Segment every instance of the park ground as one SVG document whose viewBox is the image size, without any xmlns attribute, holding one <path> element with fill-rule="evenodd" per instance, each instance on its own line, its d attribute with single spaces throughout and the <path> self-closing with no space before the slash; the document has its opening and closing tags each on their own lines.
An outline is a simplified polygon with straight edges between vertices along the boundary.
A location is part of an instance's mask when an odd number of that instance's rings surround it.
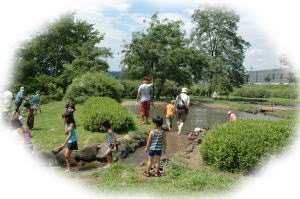
<svg viewBox="0 0 300 199">
<path fill-rule="evenodd" d="M 198 145 L 191 154 L 187 158 L 180 150 L 174 158 L 172 162 L 166 165 L 167 176 L 159 178 L 145 178 L 142 174 L 146 165 L 135 165 L 117 162 L 111 168 L 105 169 L 88 169 L 93 168 L 92 164 L 87 164 L 85 170 L 69 174 L 64 174 L 78 181 L 85 186 L 94 189 L 111 192 L 126 192 L 131 193 L 135 190 L 145 191 L 152 194 L 163 193 L 163 195 L 173 194 L 178 195 L 207 193 L 227 191 L 234 188 L 238 183 L 245 179 L 244 175 L 237 173 L 230 173 L 218 171 L 203 164 L 199 150 Z M 66 101 L 60 101 L 42 105 L 42 113 L 37 114 L 35 122 L 35 127 L 33 131 L 33 141 L 36 151 L 46 150 L 50 150 L 60 145 L 65 140 L 63 120 L 61 119 L 61 115 L 64 111 Z M 246 111 L 245 107 L 253 109 L 257 109 L 257 103 L 266 106 L 271 106 L 272 104 L 294 106 L 299 104 L 299 100 L 284 99 L 278 98 L 258 99 L 235 97 L 230 96 L 227 100 L 225 96 L 220 100 L 214 100 L 202 97 L 191 96 L 192 102 L 196 105 L 204 106 L 215 108 L 221 108 L 239 111 Z M 99 143 L 105 139 L 105 134 L 100 132 L 91 132 L 84 129 L 82 124 L 83 110 L 83 106 L 79 103 L 76 107 L 75 118 L 77 122 L 78 139 L 80 140 L 79 147 L 90 144 Z M 266 113 L 281 117 L 290 118 L 296 118 L 296 109 L 281 109 Z M 149 125 L 136 125 L 136 129 L 128 132 L 121 132 L 119 136 L 141 130 L 147 130 L 152 127 Z M 122 104 L 130 104 L 135 102 L 133 100 L 124 99 Z M 164 103 L 170 99 L 164 98 L 154 103 Z M 139 117 L 135 117 L 135 124 L 139 121 Z M 58 172 L 64 170 L 57 168 Z"/>
</svg>

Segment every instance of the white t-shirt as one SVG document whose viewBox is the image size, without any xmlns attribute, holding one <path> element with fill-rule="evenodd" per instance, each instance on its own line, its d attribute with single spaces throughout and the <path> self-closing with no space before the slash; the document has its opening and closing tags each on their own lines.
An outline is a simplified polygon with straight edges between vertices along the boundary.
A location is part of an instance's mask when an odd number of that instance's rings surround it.
<svg viewBox="0 0 300 199">
<path fill-rule="evenodd" d="M 140 94 L 140 96 L 141 102 L 146 101 L 150 101 L 151 99 L 151 91 L 153 84 L 153 83 L 149 84 L 143 84 L 139 86 L 138 91 Z"/>
<path fill-rule="evenodd" d="M 12 92 L 11 92 L 7 90 L 7 92 L 6 90 L 3 94 L 3 102 L 2 103 L 5 107 L 12 106 L 12 100 L 13 96 Z"/>
<path fill-rule="evenodd" d="M 188 109 L 190 101 L 190 100 L 189 96 L 185 93 L 181 93 L 180 96 L 182 100 Z M 178 97 L 177 95 L 176 102 L 178 102 Z"/>
</svg>

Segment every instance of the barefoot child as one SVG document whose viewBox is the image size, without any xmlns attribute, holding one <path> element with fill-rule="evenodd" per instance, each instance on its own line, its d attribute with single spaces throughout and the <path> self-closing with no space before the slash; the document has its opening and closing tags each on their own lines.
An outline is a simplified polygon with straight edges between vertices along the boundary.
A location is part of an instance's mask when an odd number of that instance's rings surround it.
<svg viewBox="0 0 300 199">
<path fill-rule="evenodd" d="M 117 143 L 117 139 L 115 134 L 111 128 L 111 126 L 109 120 L 103 119 L 105 120 L 101 120 L 100 124 L 103 129 L 107 134 L 107 140 L 109 144 L 109 146 L 106 152 L 105 153 L 107 160 L 108 164 L 103 168 L 107 168 L 110 167 L 113 161 L 112 157 L 112 153 L 113 151 L 116 152 L 118 147 Z"/>
<path fill-rule="evenodd" d="M 37 110 L 31 107 L 32 106 L 28 103 L 25 103 L 24 105 L 25 109 L 26 107 L 29 113 L 27 119 L 27 125 L 30 130 L 32 130 L 34 126 L 34 117 L 36 113 Z"/>
<path fill-rule="evenodd" d="M 75 159 L 71 158 L 71 153 L 72 155 L 73 150 L 78 150 L 77 142 L 76 129 L 76 124 L 72 113 L 68 112 L 69 113 L 64 113 L 62 116 L 63 119 L 66 127 L 64 133 L 68 136 L 65 141 L 61 146 L 61 148 L 64 148 L 67 144 L 67 150 L 66 148 L 64 155 L 66 160 L 67 166 L 67 170 L 64 172 L 70 172 L 71 170 L 71 162 L 74 162 L 76 165 L 76 169 L 74 170 L 78 170 L 80 166 L 80 165 Z"/>
<path fill-rule="evenodd" d="M 153 129 L 150 131 L 147 143 L 145 150 L 148 154 L 148 160 L 147 169 L 144 173 L 148 178 L 150 175 L 150 170 L 152 166 L 153 160 L 155 158 L 156 165 L 155 172 L 155 176 L 157 177 L 161 176 L 160 171 L 159 173 L 160 165 L 160 159 L 162 154 L 162 150 L 166 155 L 166 149 L 167 145 L 165 133 L 162 129 L 163 121 L 162 117 L 156 116 L 158 117 L 153 118 Z"/>
<path fill-rule="evenodd" d="M 189 133 L 189 137 L 196 136 L 197 136 L 201 133 L 206 131 L 207 130 L 209 129 L 205 128 L 200 128 L 198 127 L 193 130 L 195 131 L 190 131 Z"/>
<path fill-rule="evenodd" d="M 168 128 L 168 130 L 172 132 L 173 128 L 172 127 L 173 118 L 174 114 L 174 106 L 176 101 L 174 100 L 172 100 L 170 104 L 168 104 L 165 110 L 166 114 L 166 121 Z"/>
</svg>

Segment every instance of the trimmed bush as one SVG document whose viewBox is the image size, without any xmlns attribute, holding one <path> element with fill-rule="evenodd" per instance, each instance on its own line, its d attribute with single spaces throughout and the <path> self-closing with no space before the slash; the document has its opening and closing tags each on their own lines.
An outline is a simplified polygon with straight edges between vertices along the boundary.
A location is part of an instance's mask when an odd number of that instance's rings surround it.
<svg viewBox="0 0 300 199">
<path fill-rule="evenodd" d="M 111 98 L 105 97 L 91 97 L 84 103 L 83 108 L 83 124 L 85 129 L 91 131 L 100 131 L 102 130 L 99 125 L 99 122 L 103 119 L 107 119 L 111 122 L 112 128 L 116 131 L 126 131 L 133 127 L 134 127 L 133 113 L 132 113 L 126 108 L 121 106 L 118 102 Z"/>
<path fill-rule="evenodd" d="M 124 89 L 123 87 L 118 80 L 115 79 L 102 72 L 88 72 L 83 75 L 74 79 L 71 85 L 69 85 L 66 92 L 65 99 L 71 98 L 71 97 L 75 99 L 77 103 L 82 103 L 86 101 L 89 97 L 93 96 L 97 96 L 110 97 L 120 102 L 122 93 Z"/>
<path fill-rule="evenodd" d="M 189 93 L 190 95 L 201 96 L 208 96 L 209 90 L 209 85 L 206 83 L 194 83 L 191 87 Z"/>
<path fill-rule="evenodd" d="M 202 157 L 205 163 L 223 171 L 248 173 L 255 169 L 261 167 L 266 160 L 276 153 L 282 151 L 291 141 L 293 136 L 294 122 L 290 120 L 272 121 L 268 120 L 248 119 L 239 119 L 239 120 L 219 125 L 212 131 L 206 135 L 200 149 Z"/>
<path fill-rule="evenodd" d="M 121 80 L 121 84 L 122 84 L 124 88 L 123 97 L 128 98 L 135 99 L 137 95 L 139 84 L 140 86 L 141 82 L 140 80 Z"/>
<path fill-rule="evenodd" d="M 233 93 L 234 96 L 246 97 L 253 98 L 266 98 L 270 97 L 270 92 L 268 90 L 258 87 L 249 87 L 245 86 L 245 87 L 235 89 Z"/>
</svg>

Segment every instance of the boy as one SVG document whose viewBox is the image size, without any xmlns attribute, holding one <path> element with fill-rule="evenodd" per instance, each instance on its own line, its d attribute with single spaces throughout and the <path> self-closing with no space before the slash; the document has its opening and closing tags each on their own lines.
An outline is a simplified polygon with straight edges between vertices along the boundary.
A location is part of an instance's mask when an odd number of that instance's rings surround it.
<svg viewBox="0 0 300 199">
<path fill-rule="evenodd" d="M 75 102 L 74 98 L 70 98 L 69 101 L 70 102 L 66 105 L 65 109 L 66 107 L 66 111 L 67 113 L 70 112 L 73 116 L 73 114 L 75 111 Z"/>
<path fill-rule="evenodd" d="M 162 150 L 166 155 L 166 150 L 167 144 L 165 132 L 162 130 L 163 120 L 161 117 L 157 116 L 158 117 L 153 118 L 153 129 L 150 131 L 147 143 L 145 150 L 146 153 L 148 153 L 148 160 L 147 169 L 144 173 L 145 176 L 150 177 L 150 170 L 152 166 L 153 159 L 155 158 L 156 165 L 155 172 L 155 177 L 157 177 L 161 176 L 160 171 L 159 173 L 160 165 L 160 159 L 162 154 Z"/>
<path fill-rule="evenodd" d="M 172 125 L 174 113 L 174 106 L 176 101 L 174 100 L 172 100 L 170 104 L 168 104 L 165 110 L 166 114 L 166 121 L 168 128 L 168 129 L 171 133 L 173 130 Z"/>
<path fill-rule="evenodd" d="M 27 119 L 27 125 L 30 131 L 31 130 L 32 130 L 34 126 L 34 117 L 36 113 L 37 110 L 31 107 L 32 106 L 28 103 L 25 103 L 24 105 L 25 109 L 26 107 L 29 113 Z"/>
</svg>

